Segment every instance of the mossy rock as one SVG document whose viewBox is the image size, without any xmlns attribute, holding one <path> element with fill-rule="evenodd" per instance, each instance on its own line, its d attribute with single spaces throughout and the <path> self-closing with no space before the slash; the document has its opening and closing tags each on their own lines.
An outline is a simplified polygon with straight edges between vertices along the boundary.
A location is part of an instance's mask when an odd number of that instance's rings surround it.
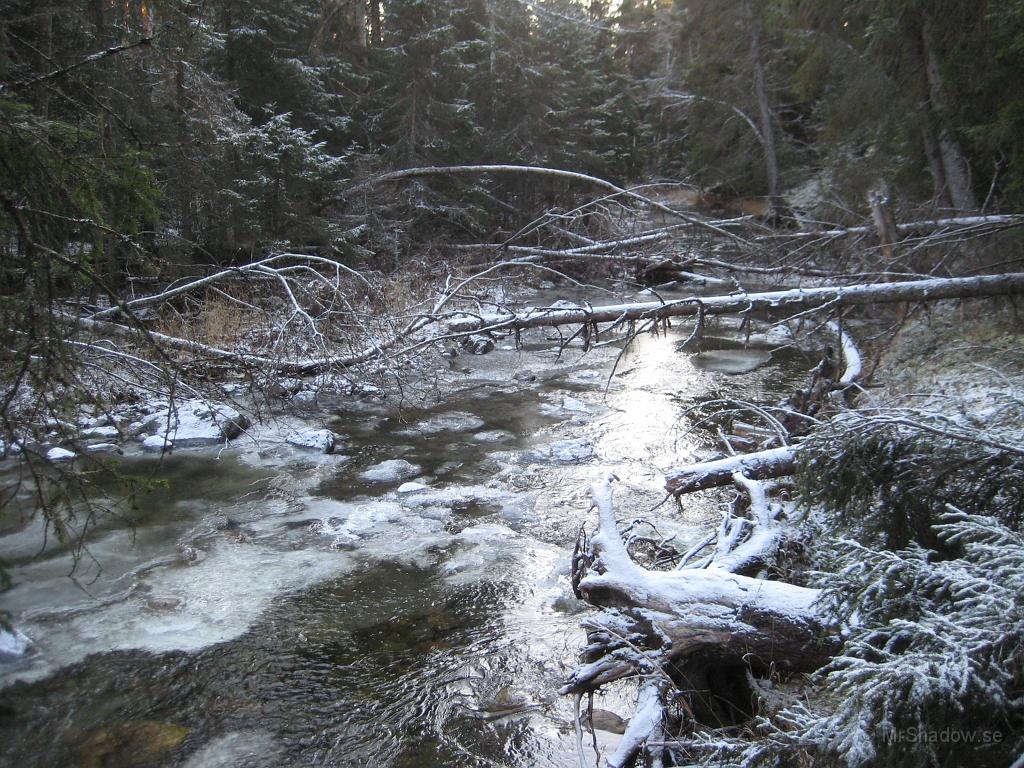
<svg viewBox="0 0 1024 768">
<path fill-rule="evenodd" d="M 79 750 L 81 768 L 133 768 L 160 764 L 168 752 L 180 746 L 190 732 L 188 728 L 170 723 L 147 720 L 123 722 L 99 729 L 88 737 Z"/>
</svg>

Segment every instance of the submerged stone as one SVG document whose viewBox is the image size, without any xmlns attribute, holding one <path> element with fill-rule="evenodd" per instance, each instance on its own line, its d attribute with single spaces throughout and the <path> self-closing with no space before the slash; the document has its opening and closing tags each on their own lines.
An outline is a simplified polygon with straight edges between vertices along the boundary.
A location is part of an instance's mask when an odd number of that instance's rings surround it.
<svg viewBox="0 0 1024 768">
<path fill-rule="evenodd" d="M 702 352 L 692 357 L 692 362 L 696 367 L 730 375 L 738 375 L 752 372 L 765 365 L 771 361 L 771 355 L 769 351 L 753 349 L 739 349 L 735 350 L 717 350 Z"/>
</svg>

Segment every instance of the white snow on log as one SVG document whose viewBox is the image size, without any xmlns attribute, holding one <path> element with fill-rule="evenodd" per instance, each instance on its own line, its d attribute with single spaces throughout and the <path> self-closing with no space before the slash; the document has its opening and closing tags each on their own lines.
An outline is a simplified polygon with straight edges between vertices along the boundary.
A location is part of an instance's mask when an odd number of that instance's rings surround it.
<svg viewBox="0 0 1024 768">
<path fill-rule="evenodd" d="M 717 460 L 693 464 L 672 470 L 666 474 L 665 489 L 675 495 L 725 485 L 733 482 L 733 476 L 738 472 L 752 479 L 766 479 L 791 474 L 794 467 L 794 459 L 798 450 L 798 446 L 784 446 L 754 453 L 738 455 Z"/>
<path fill-rule="evenodd" d="M 836 321 L 829 321 L 828 326 L 832 331 L 836 333 L 839 339 L 841 351 L 845 366 L 844 371 L 838 383 L 842 385 L 849 385 L 861 377 L 863 365 L 861 355 L 854 339 Z"/>
<path fill-rule="evenodd" d="M 447 324 L 449 332 L 465 333 L 481 329 L 526 328 L 569 324 L 596 323 L 697 315 L 702 309 L 705 315 L 732 314 L 740 312 L 790 307 L 812 308 L 827 305 L 898 302 L 979 296 L 1016 294 L 1024 292 L 1024 273 L 1005 274 L 962 278 L 939 278 L 892 283 L 870 283 L 847 286 L 833 286 L 754 293 L 735 293 L 727 295 L 688 298 L 665 302 L 660 301 L 573 308 L 530 308 L 518 313 L 499 313 L 451 319 Z"/>
<path fill-rule="evenodd" d="M 46 457 L 47 460 L 53 462 L 61 462 L 73 460 L 76 456 L 75 452 L 59 447 L 53 447 L 47 452 Z"/>
<path fill-rule="evenodd" d="M 814 627 L 821 621 L 814 607 L 821 593 L 817 590 L 780 582 L 747 577 L 716 570 L 689 569 L 677 571 L 650 571 L 636 564 L 630 556 L 617 530 L 612 501 L 612 482 L 614 475 L 609 474 L 604 481 L 591 486 L 591 496 L 599 517 L 599 527 L 592 540 L 594 552 L 600 552 L 596 565 L 581 581 L 579 587 L 584 594 L 590 592 L 615 593 L 628 602 L 665 615 L 667 622 L 679 621 L 682 616 L 690 625 L 703 626 L 706 634 L 702 642 L 720 633 L 725 637 L 744 624 L 739 614 L 747 612 L 784 617 L 795 625 Z"/>
<path fill-rule="evenodd" d="M 647 741 L 653 736 L 659 737 L 663 714 L 661 683 L 656 678 L 647 681 L 640 690 L 636 709 L 622 738 L 615 752 L 607 761 L 608 768 L 622 768 L 629 764 L 634 755 L 643 748 Z"/>
<path fill-rule="evenodd" d="M 372 466 L 360 473 L 359 477 L 364 480 L 375 482 L 394 482 L 415 477 L 421 473 L 421 467 L 402 459 L 392 459 L 384 461 Z"/>
</svg>

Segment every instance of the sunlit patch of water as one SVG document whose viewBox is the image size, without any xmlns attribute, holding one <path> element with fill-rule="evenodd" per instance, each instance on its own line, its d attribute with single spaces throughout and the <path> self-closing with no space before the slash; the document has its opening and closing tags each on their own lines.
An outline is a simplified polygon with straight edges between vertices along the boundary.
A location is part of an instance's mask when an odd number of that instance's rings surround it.
<svg viewBox="0 0 1024 768">
<path fill-rule="evenodd" d="M 618 498 L 622 518 L 644 515 L 662 498 L 662 472 L 711 446 L 686 411 L 695 401 L 729 395 L 760 401 L 776 400 L 802 368 L 777 356 L 764 368 L 736 379 L 696 367 L 680 346 L 689 329 L 670 329 L 667 334 L 638 337 L 624 354 L 613 344 L 583 354 L 576 348 L 561 351 L 545 331 L 528 334 L 525 349 L 503 344 L 484 358 L 464 356 L 437 388 L 438 402 L 430 407 L 356 408 L 322 416 L 331 429 L 344 435 L 346 458 L 303 456 L 290 452 L 174 458 L 161 469 L 169 484 L 144 500 L 135 531 L 118 524 L 99 529 L 89 544 L 103 573 L 82 572 L 89 584 L 68 580 L 69 558 L 57 550 L 34 560 L 27 546 L 38 531 L 15 530 L 0 538 L 0 550 L 22 552 L 13 572 L 18 586 L 2 596 L 3 606 L 37 643 L 37 653 L 0 671 L 0 761 L 9 765 L 181 765 L 578 766 L 570 703 L 556 693 L 574 663 L 583 637 L 577 624 L 588 608 L 572 597 L 568 568 L 576 533 L 588 517 L 587 485 L 609 470 L 622 478 Z M 692 540 L 717 513 L 718 499 L 697 497 L 681 512 L 667 505 L 656 512 L 662 533 Z M 366 479 L 365 469 L 396 458 L 417 466 L 419 488 L 397 491 L 408 478 Z M 598 705 L 625 713 L 623 694 L 611 694 Z M 141 742 L 158 745 L 151 754 L 138 752 Z M 606 748 L 616 737 L 600 733 Z"/>
</svg>

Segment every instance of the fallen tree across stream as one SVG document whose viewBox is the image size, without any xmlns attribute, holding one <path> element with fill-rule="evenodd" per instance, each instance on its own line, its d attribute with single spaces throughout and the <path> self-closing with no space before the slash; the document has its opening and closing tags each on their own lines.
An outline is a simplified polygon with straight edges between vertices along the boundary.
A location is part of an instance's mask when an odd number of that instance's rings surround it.
<svg viewBox="0 0 1024 768">
<path fill-rule="evenodd" d="M 846 286 L 832 286 L 753 293 L 740 292 L 726 295 L 687 298 L 670 301 L 658 301 L 596 306 L 529 308 L 521 312 L 495 313 L 456 317 L 446 322 L 451 333 L 468 333 L 481 331 L 514 330 L 571 324 L 591 324 L 705 315 L 735 314 L 768 309 L 834 307 L 871 303 L 895 303 L 1017 294 L 1024 293 L 1024 272 L 1007 274 L 957 278 L 938 278 L 901 282 L 869 283 Z"/>
</svg>

